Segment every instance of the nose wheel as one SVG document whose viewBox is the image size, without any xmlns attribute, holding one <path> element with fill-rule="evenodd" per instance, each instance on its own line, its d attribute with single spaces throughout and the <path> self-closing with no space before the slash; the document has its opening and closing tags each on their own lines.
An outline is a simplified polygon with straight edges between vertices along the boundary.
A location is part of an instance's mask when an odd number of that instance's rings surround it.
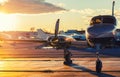
<svg viewBox="0 0 120 77">
<path fill-rule="evenodd" d="M 101 73 L 102 67 L 102 62 L 99 58 L 99 52 L 96 52 L 97 57 L 96 64 L 96 71 L 97 73 Z"/>
<path fill-rule="evenodd" d="M 97 50 L 96 55 L 97 58 L 96 63 L 96 71 L 97 73 L 101 73 L 102 69 L 102 61 L 100 59 L 99 52 L 100 48 L 100 44 L 97 44 L 96 47 Z"/>
<path fill-rule="evenodd" d="M 97 73 L 101 73 L 102 67 L 102 61 L 99 59 L 97 59 L 96 62 L 96 71 Z"/>
</svg>

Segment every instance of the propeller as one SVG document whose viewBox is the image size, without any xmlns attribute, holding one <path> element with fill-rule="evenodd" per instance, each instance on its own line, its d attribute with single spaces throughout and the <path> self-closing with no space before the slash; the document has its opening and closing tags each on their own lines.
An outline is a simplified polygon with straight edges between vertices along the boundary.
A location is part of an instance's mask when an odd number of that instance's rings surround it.
<svg viewBox="0 0 120 77">
<path fill-rule="evenodd" d="M 48 44 L 52 46 L 57 48 L 61 48 L 65 46 L 62 46 L 70 43 L 66 43 L 68 42 L 64 40 L 66 39 L 63 37 L 58 36 L 59 30 L 59 25 L 60 19 L 57 19 L 55 26 L 55 29 L 54 36 L 52 36 L 47 40 L 49 40 Z"/>
<path fill-rule="evenodd" d="M 60 19 L 58 19 L 55 26 L 55 38 L 59 37 L 58 36 L 59 28 L 59 23 Z"/>
<path fill-rule="evenodd" d="M 55 26 L 55 29 L 54 36 L 53 36 L 49 38 L 49 44 L 52 46 L 56 46 L 58 42 L 58 39 L 60 38 L 58 38 L 59 26 L 60 19 L 57 19 Z"/>
</svg>

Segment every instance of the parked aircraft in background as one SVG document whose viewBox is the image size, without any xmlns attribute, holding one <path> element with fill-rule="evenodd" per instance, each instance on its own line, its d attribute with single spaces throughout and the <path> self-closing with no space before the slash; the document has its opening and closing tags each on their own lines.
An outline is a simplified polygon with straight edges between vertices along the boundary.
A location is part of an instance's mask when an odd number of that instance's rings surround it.
<svg viewBox="0 0 120 77">
<path fill-rule="evenodd" d="M 73 37 L 76 41 L 85 41 L 86 39 L 85 34 L 82 34 L 78 33 L 80 34 L 74 33 L 69 36 Z"/>
<path fill-rule="evenodd" d="M 85 41 L 86 39 L 85 34 L 80 32 L 76 30 L 68 30 L 67 32 L 61 33 L 67 36 L 69 36 L 73 38 L 77 41 Z"/>
<path fill-rule="evenodd" d="M 48 39 L 47 38 L 51 36 L 53 36 L 53 34 L 47 33 L 42 30 L 43 29 L 38 29 L 37 32 L 37 34 L 36 38 L 38 39 L 47 41 Z"/>
<path fill-rule="evenodd" d="M 8 34 L 4 33 L 0 33 L 0 40 L 3 41 L 8 39 L 12 39 L 12 36 Z"/>
</svg>

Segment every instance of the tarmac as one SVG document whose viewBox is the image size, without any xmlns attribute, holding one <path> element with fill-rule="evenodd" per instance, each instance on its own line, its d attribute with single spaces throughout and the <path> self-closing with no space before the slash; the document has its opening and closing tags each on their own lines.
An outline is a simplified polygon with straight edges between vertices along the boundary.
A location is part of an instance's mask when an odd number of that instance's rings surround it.
<svg viewBox="0 0 120 77">
<path fill-rule="evenodd" d="M 102 61 L 103 65 L 102 72 L 100 73 L 96 73 L 95 69 L 96 55 L 95 56 L 96 50 L 94 49 L 85 47 L 77 45 L 77 48 L 73 47 L 68 50 L 72 53 L 72 58 L 73 64 L 69 66 L 63 64 L 64 60 L 64 55 L 63 50 L 57 50 L 53 48 L 49 47 L 42 47 L 43 45 L 39 43 L 18 43 L 14 44 L 10 43 L 2 43 L 0 49 L 0 77 L 89 77 L 120 77 L 120 48 L 109 48 L 101 50 L 100 51 L 100 58 Z M 38 47 L 39 45 L 40 47 L 39 49 Z M 36 49 L 37 46 L 38 49 Z"/>
</svg>

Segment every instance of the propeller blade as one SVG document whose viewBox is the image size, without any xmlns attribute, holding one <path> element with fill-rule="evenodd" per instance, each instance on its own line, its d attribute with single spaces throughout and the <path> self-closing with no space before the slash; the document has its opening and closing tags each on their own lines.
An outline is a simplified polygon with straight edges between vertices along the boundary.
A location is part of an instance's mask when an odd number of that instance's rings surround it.
<svg viewBox="0 0 120 77">
<path fill-rule="evenodd" d="M 55 39 L 58 35 L 59 27 L 59 23 L 60 19 L 59 18 L 56 22 L 55 29 Z"/>
</svg>

